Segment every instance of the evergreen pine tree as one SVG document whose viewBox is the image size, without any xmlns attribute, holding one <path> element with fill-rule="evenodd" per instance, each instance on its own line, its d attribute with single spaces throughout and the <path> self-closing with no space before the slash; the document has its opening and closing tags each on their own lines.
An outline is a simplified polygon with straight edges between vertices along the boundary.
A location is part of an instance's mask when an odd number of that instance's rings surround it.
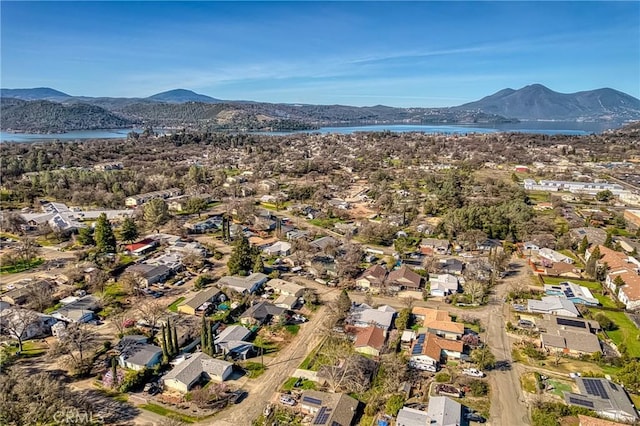
<svg viewBox="0 0 640 426">
<path fill-rule="evenodd" d="M 94 238 L 99 253 L 112 253 L 116 251 L 116 239 L 111 224 L 107 218 L 106 214 L 102 213 L 98 218 L 95 225 Z"/>
<path fill-rule="evenodd" d="M 342 318 L 345 318 L 351 308 L 352 303 L 350 298 L 346 290 L 347 289 L 343 289 L 339 296 L 337 300 L 337 308 L 339 313 Z"/>
<path fill-rule="evenodd" d="M 256 259 L 253 266 L 253 272 L 256 273 L 263 273 L 264 271 L 264 265 L 263 260 L 260 254 L 259 253 L 256 257 Z"/>
<path fill-rule="evenodd" d="M 613 245 L 612 234 L 608 232 L 604 243 L 603 246 L 610 249 L 613 249 Z"/>
<path fill-rule="evenodd" d="M 234 275 L 242 272 L 247 273 L 253 266 L 253 257 L 251 248 L 248 239 L 244 236 L 243 236 L 235 242 L 233 251 L 227 264 L 229 270 L 229 274 Z"/>
<path fill-rule="evenodd" d="M 173 340 L 172 344 L 174 351 L 174 356 L 178 355 L 179 351 L 179 346 L 177 334 L 177 330 L 175 324 L 172 327 L 172 336 Z"/>
<path fill-rule="evenodd" d="M 207 341 L 208 336 L 207 331 L 206 317 L 203 315 L 201 327 L 201 348 L 203 352 L 207 353 L 208 342 Z"/>
<path fill-rule="evenodd" d="M 582 240 L 579 246 L 578 250 L 579 254 L 580 254 L 584 255 L 589 245 L 588 239 L 586 235 L 585 235 Z"/>
<path fill-rule="evenodd" d="M 120 236 L 122 240 L 130 243 L 134 241 L 139 235 L 138 231 L 137 226 L 134 220 L 129 217 L 126 217 L 123 222 L 120 231 Z"/>
<path fill-rule="evenodd" d="M 596 246 L 591 253 L 591 254 L 588 261 L 587 262 L 585 270 L 586 270 L 587 274 L 594 278 L 596 277 L 597 269 L 597 263 L 601 256 L 601 252 L 600 251 L 599 246 Z"/>
<path fill-rule="evenodd" d="M 206 325 L 207 329 L 207 344 L 208 344 L 207 348 L 207 352 L 210 356 L 214 354 L 214 341 L 212 329 L 211 325 L 208 320 Z"/>
<path fill-rule="evenodd" d="M 167 343 L 166 329 L 164 324 L 163 323 L 161 327 L 162 333 L 162 341 L 161 343 L 163 355 L 163 360 L 165 363 L 168 362 L 169 358 L 169 353 Z"/>
<path fill-rule="evenodd" d="M 171 329 L 171 323 L 169 319 L 167 320 L 166 329 L 167 351 L 170 358 L 174 356 L 175 352 L 173 346 L 172 336 Z"/>
</svg>

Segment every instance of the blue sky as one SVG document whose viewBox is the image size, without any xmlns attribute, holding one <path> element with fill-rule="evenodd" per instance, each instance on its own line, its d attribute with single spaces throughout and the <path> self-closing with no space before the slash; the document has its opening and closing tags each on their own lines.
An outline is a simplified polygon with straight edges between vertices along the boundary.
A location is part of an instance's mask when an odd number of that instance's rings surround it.
<svg viewBox="0 0 640 426">
<path fill-rule="evenodd" d="M 143 97 L 174 88 L 185 88 L 223 99 L 242 99 L 273 102 L 409 106 L 451 106 L 478 99 L 506 87 L 519 88 L 532 83 L 541 83 L 560 93 L 609 87 L 640 97 L 640 2 L 282 2 L 1 2 L 1 87 L 9 88 L 49 86 L 73 95 Z"/>
</svg>

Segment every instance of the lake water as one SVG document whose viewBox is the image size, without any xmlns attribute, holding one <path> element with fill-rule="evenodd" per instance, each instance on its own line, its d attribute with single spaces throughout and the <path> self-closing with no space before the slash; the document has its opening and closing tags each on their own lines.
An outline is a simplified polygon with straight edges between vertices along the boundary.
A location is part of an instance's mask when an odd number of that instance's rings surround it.
<svg viewBox="0 0 640 426">
<path fill-rule="evenodd" d="M 512 132 L 532 133 L 552 135 L 556 134 L 575 135 L 584 135 L 594 133 L 599 133 L 607 129 L 620 127 L 615 123 L 567 122 L 536 121 L 538 122 L 529 122 L 494 124 L 454 125 L 377 125 L 334 127 L 324 127 L 317 130 L 312 130 L 289 132 L 260 132 L 256 134 L 277 135 L 282 135 L 298 133 L 317 133 L 326 134 L 330 133 L 349 134 L 356 132 L 372 132 L 389 131 L 402 133 L 407 132 L 422 132 L 430 134 L 456 134 L 479 133 Z M 65 141 L 89 139 L 117 139 L 126 138 L 131 129 L 108 129 L 104 130 L 95 130 L 75 131 L 58 134 L 37 134 L 0 132 L 0 142 L 29 142 L 55 140 Z M 133 129 L 141 134 L 142 129 Z"/>
</svg>

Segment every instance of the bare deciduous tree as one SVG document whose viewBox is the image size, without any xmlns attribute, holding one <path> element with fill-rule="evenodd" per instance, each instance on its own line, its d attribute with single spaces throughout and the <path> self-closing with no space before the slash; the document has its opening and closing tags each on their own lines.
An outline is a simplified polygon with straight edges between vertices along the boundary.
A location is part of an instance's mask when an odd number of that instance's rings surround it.
<svg viewBox="0 0 640 426">
<path fill-rule="evenodd" d="M 62 381 L 45 372 L 29 374 L 22 370 L 13 367 L 0 376 L 0 394 L 4 396 L 0 400 L 0 424 L 60 424 L 60 413 L 70 413 L 74 411 L 79 413 L 92 411 L 92 407 L 88 406 L 88 401 L 71 392 Z M 90 425 L 90 419 L 83 420 L 83 416 L 75 416 L 73 423 L 80 425 Z"/>
<path fill-rule="evenodd" d="M 37 334 L 34 328 L 38 326 L 39 321 L 39 317 L 37 313 L 31 310 L 22 308 L 10 308 L 3 312 L 4 316 L 0 317 L 0 323 L 3 329 L 5 329 L 11 337 L 17 339 L 20 353 L 23 349 L 23 341 L 31 337 L 30 334 Z"/>
<path fill-rule="evenodd" d="M 335 392 L 343 392 L 348 393 L 365 391 L 368 387 L 369 381 L 366 373 L 367 369 L 365 363 L 369 361 L 361 355 L 351 353 L 338 362 L 328 365 L 322 366 L 319 371 L 319 375 L 327 381 L 329 387 Z"/>
<path fill-rule="evenodd" d="M 53 299 L 53 285 L 46 281 L 41 281 L 25 287 L 28 295 L 28 307 L 36 311 L 40 312 L 52 305 Z"/>
<path fill-rule="evenodd" d="M 83 374 L 89 371 L 91 367 L 91 358 L 86 356 L 97 347 L 98 341 L 98 336 L 95 330 L 91 329 L 85 324 L 70 324 L 67 328 L 61 335 L 58 341 L 50 350 L 50 355 L 54 358 L 63 357 L 65 362 L 77 373 Z"/>
<path fill-rule="evenodd" d="M 161 302 L 155 299 L 138 300 L 137 307 L 138 317 L 146 323 L 151 329 L 151 337 L 153 338 L 156 333 L 156 328 L 163 317 L 167 315 L 166 311 L 166 307 L 163 302 Z"/>
<path fill-rule="evenodd" d="M 471 303 L 477 303 L 486 294 L 487 288 L 486 284 L 479 281 L 474 280 L 470 280 L 465 282 L 464 289 L 464 293 L 468 295 L 471 299 Z"/>
</svg>

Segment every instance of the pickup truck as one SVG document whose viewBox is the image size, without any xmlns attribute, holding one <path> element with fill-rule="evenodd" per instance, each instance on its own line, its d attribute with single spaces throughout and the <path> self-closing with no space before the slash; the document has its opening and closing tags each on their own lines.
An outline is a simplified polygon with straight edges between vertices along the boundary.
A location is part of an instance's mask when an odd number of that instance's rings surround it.
<svg viewBox="0 0 640 426">
<path fill-rule="evenodd" d="M 474 368 L 467 368 L 469 369 L 464 369 L 462 372 L 463 374 L 474 377 L 484 377 L 484 373 L 481 371 Z"/>
</svg>

